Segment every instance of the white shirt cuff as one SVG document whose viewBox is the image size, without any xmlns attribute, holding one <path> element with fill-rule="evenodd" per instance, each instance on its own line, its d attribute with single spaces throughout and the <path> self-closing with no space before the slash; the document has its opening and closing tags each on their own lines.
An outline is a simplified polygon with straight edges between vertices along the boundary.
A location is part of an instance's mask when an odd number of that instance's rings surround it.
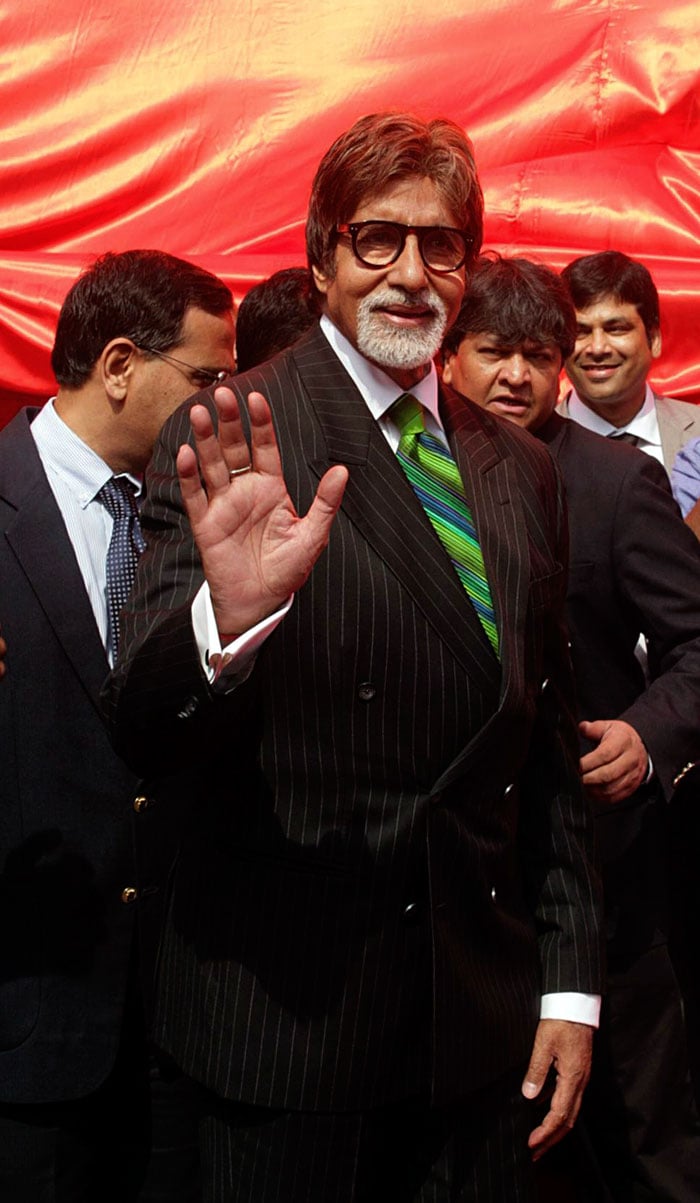
<svg viewBox="0 0 700 1203">
<path fill-rule="evenodd" d="M 292 594 L 283 606 L 223 648 L 221 644 L 208 584 L 205 580 L 192 602 L 191 615 L 193 630 L 203 672 L 210 683 L 216 682 L 225 691 L 244 681 L 251 671 L 258 650 L 279 624 L 290 608 L 293 600 Z M 217 672 L 217 659 L 222 666 Z"/>
<path fill-rule="evenodd" d="M 601 1000 L 600 996 L 575 992 L 558 992 L 541 995 L 540 1019 L 550 1019 L 567 1020 L 589 1025 L 596 1028 L 599 1026 L 599 1021 Z"/>
</svg>

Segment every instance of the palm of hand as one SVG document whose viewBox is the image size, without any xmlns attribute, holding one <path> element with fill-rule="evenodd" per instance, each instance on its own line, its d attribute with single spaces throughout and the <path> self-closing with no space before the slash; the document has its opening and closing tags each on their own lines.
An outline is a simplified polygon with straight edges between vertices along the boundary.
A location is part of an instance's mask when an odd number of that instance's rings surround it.
<svg viewBox="0 0 700 1203">
<path fill-rule="evenodd" d="M 190 413 L 197 454 L 187 445 L 178 453 L 178 469 L 182 493 L 209 587 L 220 634 L 228 641 L 279 608 L 303 584 L 327 542 L 331 524 L 341 502 L 348 471 L 340 465 L 329 470 L 322 479 L 310 509 L 303 519 L 296 512 L 286 488 L 269 408 L 262 395 L 253 393 L 249 398 L 251 445 L 250 451 L 243 435 L 237 403 L 230 389 L 216 389 L 215 402 L 219 417 L 219 433 L 216 437 L 208 410 L 196 405 Z"/>
</svg>

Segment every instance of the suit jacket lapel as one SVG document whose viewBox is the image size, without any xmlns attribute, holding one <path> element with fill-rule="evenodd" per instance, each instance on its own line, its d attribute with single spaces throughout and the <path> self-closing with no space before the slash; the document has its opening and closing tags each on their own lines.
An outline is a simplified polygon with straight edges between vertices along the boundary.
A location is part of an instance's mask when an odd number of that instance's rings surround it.
<svg viewBox="0 0 700 1203">
<path fill-rule="evenodd" d="M 99 692 L 109 669 L 108 663 L 78 565 L 61 515 L 39 459 L 34 442 L 29 432 L 29 415 L 23 410 L 7 429 L 8 438 L 3 453 L 3 492 L 7 500 L 16 510 L 16 517 L 7 525 L 5 537 L 45 613 L 46 617 L 96 708 L 100 709 Z"/>
<path fill-rule="evenodd" d="M 350 476 L 341 508 L 399 580 L 457 659 L 485 693 L 497 696 L 501 670 L 479 621 L 431 525 L 397 461 L 359 393 L 321 333 L 294 352 L 304 383 L 327 443 L 328 458 L 310 465 L 319 477 L 332 463 L 346 463 Z"/>
</svg>

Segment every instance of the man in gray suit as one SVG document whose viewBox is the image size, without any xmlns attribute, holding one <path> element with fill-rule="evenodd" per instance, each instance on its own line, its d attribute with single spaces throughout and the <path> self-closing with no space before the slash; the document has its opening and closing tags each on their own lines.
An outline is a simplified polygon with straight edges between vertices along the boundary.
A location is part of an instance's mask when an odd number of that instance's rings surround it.
<svg viewBox="0 0 700 1203">
<path fill-rule="evenodd" d="M 590 822 L 578 781 L 568 658 L 562 625 L 566 526 L 559 483 L 546 449 L 440 388 L 432 360 L 457 312 L 481 237 L 482 199 L 469 142 L 453 123 L 382 114 L 363 118 L 332 144 L 315 176 L 307 225 L 307 249 L 323 317 L 295 346 L 180 411 L 164 428 L 152 461 L 144 516 L 148 547 L 125 620 L 125 646 L 107 698 L 113 722 L 127 756 L 154 776 L 175 768 L 190 805 L 174 879 L 161 956 L 157 1034 L 166 1051 L 203 1087 L 205 1199 L 327 1203 L 532 1199 L 531 1163 L 573 1123 L 587 1076 L 598 989 L 597 886 L 589 863 Z M 551 1069 L 553 1096 L 542 1091 Z"/>
<path fill-rule="evenodd" d="M 566 361 L 566 371 L 573 388 L 557 412 L 606 437 L 624 437 L 663 464 L 669 474 L 678 451 L 690 439 L 700 435 L 700 411 L 696 405 L 656 394 L 646 380 L 654 360 L 662 353 L 658 293 L 648 268 L 618 251 L 610 250 L 577 258 L 561 272 L 572 295 L 577 317 L 577 334 L 574 349 Z"/>
</svg>

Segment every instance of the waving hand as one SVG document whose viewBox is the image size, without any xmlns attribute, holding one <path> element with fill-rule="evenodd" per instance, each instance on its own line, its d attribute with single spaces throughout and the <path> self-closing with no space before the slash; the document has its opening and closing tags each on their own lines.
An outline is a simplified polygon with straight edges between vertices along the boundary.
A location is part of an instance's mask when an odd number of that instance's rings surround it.
<svg viewBox="0 0 700 1203">
<path fill-rule="evenodd" d="M 251 393 L 248 398 L 251 446 L 245 440 L 237 399 L 229 388 L 220 387 L 214 393 L 219 425 L 217 438 L 208 409 L 200 405 L 193 406 L 190 415 L 196 450 L 186 444 L 178 450 L 177 465 L 181 491 L 208 583 L 222 645 L 228 642 L 274 611 L 304 583 L 328 540 L 331 525 L 341 502 L 348 474 L 345 466 L 337 465 L 324 474 L 310 509 L 303 518 L 296 513 L 286 488 L 269 407 L 261 393 Z"/>
</svg>

